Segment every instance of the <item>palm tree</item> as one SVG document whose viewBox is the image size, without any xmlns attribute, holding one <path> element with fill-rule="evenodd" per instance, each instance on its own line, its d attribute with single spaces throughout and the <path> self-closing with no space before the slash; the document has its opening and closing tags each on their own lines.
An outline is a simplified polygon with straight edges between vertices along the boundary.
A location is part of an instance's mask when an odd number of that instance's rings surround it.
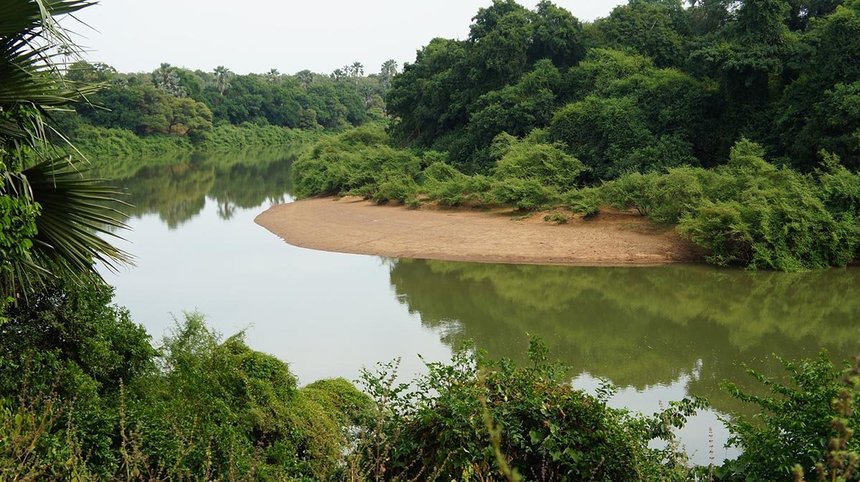
<svg viewBox="0 0 860 482">
<path fill-rule="evenodd" d="M 217 66 L 213 71 L 215 78 L 216 86 L 221 96 L 223 96 L 225 91 L 229 86 L 229 80 L 233 73 L 227 68 L 223 66 Z"/>
<path fill-rule="evenodd" d="M 92 4 L 90 0 L 3 0 L 0 4 L 0 202 L 0 219 L 4 205 L 17 215 L 11 223 L 0 223 L 0 283 L 0 303 L 9 297 L 20 298 L 47 277 L 55 275 L 78 275 L 94 271 L 94 261 L 100 261 L 112 268 L 129 261 L 131 257 L 105 240 L 125 225 L 116 207 L 117 191 L 86 177 L 83 157 L 49 121 L 52 112 L 86 100 L 100 86 L 74 85 L 62 78 L 62 64 L 53 60 L 79 51 L 68 35 L 58 24 L 55 16 L 71 14 Z"/>
</svg>

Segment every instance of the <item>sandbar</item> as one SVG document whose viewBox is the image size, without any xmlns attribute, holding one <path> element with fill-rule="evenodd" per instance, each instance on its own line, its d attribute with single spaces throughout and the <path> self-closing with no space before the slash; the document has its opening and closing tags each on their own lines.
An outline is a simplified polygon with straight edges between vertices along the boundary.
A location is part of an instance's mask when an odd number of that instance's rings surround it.
<svg viewBox="0 0 860 482">
<path fill-rule="evenodd" d="M 255 222 L 294 246 L 324 251 L 403 258 L 494 263 L 578 265 L 652 265 L 701 261 L 701 255 L 695 246 L 681 238 L 673 229 L 656 226 L 636 213 L 603 211 L 593 219 L 586 220 L 574 215 L 567 224 L 555 225 L 543 220 L 545 213 L 536 213 L 525 217 L 510 209 L 442 208 L 428 205 L 414 210 L 403 206 L 380 205 L 354 197 L 335 198 L 324 197 L 307 199 L 274 206 L 256 217 Z"/>
</svg>

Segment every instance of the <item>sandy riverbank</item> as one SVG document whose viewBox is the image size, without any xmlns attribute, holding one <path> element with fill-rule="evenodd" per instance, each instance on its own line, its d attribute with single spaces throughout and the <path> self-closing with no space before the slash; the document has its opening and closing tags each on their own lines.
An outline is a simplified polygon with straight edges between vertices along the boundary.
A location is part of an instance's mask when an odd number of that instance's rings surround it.
<svg viewBox="0 0 860 482">
<path fill-rule="evenodd" d="M 382 256 L 461 261 L 539 264 L 604 265 L 648 265 L 698 261 L 696 250 L 673 231 L 657 229 L 641 216 L 625 213 L 603 213 L 591 220 L 572 218 L 567 225 L 555 225 L 545 222 L 543 212 L 520 220 L 509 210 L 444 209 L 429 207 L 414 210 L 399 206 L 380 206 L 355 198 L 314 198 L 273 207 L 256 217 L 256 222 L 292 245 L 326 251 Z"/>
</svg>

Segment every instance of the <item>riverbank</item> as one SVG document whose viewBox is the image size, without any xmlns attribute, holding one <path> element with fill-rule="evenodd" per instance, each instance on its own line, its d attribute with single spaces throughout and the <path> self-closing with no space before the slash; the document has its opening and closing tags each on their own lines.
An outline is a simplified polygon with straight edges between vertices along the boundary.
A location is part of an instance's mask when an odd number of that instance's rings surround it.
<svg viewBox="0 0 860 482">
<path fill-rule="evenodd" d="M 682 239 L 671 229 L 660 229 L 641 216 L 617 212 L 603 212 L 594 219 L 571 218 L 567 224 L 555 225 L 545 222 L 541 212 L 521 219 L 512 209 L 481 210 L 469 209 L 442 209 L 431 206 L 414 209 L 398 206 L 381 206 L 354 197 L 334 198 L 327 197 L 303 200 L 273 207 L 258 216 L 254 221 L 291 245 L 324 251 L 406 258 L 497 263 L 578 265 L 652 265 L 699 261 L 701 257 L 694 246 Z"/>
</svg>

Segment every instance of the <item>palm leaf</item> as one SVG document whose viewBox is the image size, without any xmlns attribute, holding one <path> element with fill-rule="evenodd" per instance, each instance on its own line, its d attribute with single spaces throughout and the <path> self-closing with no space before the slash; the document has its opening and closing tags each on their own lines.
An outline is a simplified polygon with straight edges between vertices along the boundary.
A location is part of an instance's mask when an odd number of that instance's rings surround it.
<svg viewBox="0 0 860 482">
<path fill-rule="evenodd" d="M 7 293 L 24 295 L 48 275 L 76 275 L 94 271 L 94 264 L 99 261 L 112 270 L 131 261 L 131 256 L 109 243 L 110 238 L 120 238 L 114 232 L 127 227 L 119 210 L 121 193 L 98 180 L 88 179 L 81 168 L 83 156 L 45 156 L 51 149 L 49 138 L 54 134 L 78 154 L 72 145 L 46 122 L 51 110 L 63 108 L 77 102 L 85 102 L 88 95 L 97 91 L 101 86 L 77 85 L 65 81 L 56 61 L 58 56 L 79 51 L 65 30 L 59 26 L 54 16 L 72 14 L 94 3 L 89 0 L 0 0 L 0 113 L 0 151 L 0 195 L 12 195 L 40 205 L 40 212 L 35 222 L 38 231 L 28 258 L 13 261 L 0 280 L 0 288 Z M 10 167 L 20 168 L 22 164 L 31 166 L 21 171 L 6 171 Z"/>
<path fill-rule="evenodd" d="M 114 232 L 128 227 L 125 223 L 126 216 L 117 208 L 125 204 L 118 200 L 124 194 L 115 188 L 106 185 L 104 180 L 88 178 L 85 171 L 78 170 L 69 156 L 44 161 L 23 171 L 23 175 L 27 178 L 33 200 L 41 206 L 42 213 L 36 220 L 38 234 L 35 240 L 34 251 L 36 259 L 44 259 L 73 271 L 87 271 L 93 269 L 93 260 L 99 261 L 114 270 L 118 264 L 131 264 L 131 256 L 110 244 L 105 238 L 123 239 Z"/>
<path fill-rule="evenodd" d="M 114 271 L 120 264 L 132 264 L 132 259 L 129 254 L 113 246 L 107 239 L 122 239 L 115 231 L 128 228 L 125 222 L 126 216 L 118 208 L 125 204 L 117 200 L 123 194 L 98 179 L 88 178 L 85 171 L 80 171 L 69 156 L 42 161 L 14 176 L 9 190 L 24 195 L 41 206 L 41 213 L 36 219 L 37 233 L 31 253 L 31 259 L 22 261 L 15 270 L 20 278 L 18 292 L 26 292 L 36 281 L 45 277 L 48 271 L 57 274 L 75 275 L 86 272 L 94 272 L 94 262 L 98 261 Z M 30 272 L 28 277 L 19 275 Z"/>
</svg>

